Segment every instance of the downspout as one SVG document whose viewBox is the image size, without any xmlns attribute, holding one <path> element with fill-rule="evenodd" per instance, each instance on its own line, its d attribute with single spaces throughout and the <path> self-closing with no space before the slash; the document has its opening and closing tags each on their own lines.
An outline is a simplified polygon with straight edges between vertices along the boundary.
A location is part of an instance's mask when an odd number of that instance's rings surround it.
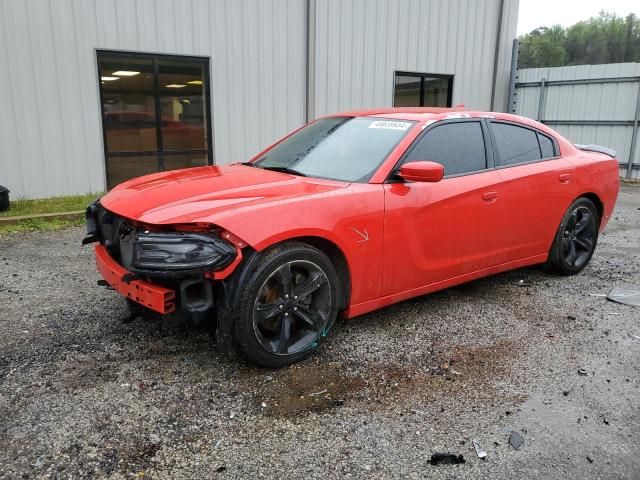
<svg viewBox="0 0 640 480">
<path fill-rule="evenodd" d="M 500 7 L 499 12 L 498 25 L 496 34 L 495 49 L 494 58 L 493 77 L 491 97 L 491 110 L 494 111 L 495 109 L 495 100 L 496 88 L 498 72 L 498 66 L 502 34 L 503 20 L 505 4 L 505 0 L 500 0 Z"/>
<path fill-rule="evenodd" d="M 316 18 L 316 0 L 306 0 L 305 12 L 306 22 L 306 26 L 305 31 L 306 35 L 305 44 L 305 97 L 304 118 L 306 124 L 315 118 L 315 40 Z"/>
</svg>

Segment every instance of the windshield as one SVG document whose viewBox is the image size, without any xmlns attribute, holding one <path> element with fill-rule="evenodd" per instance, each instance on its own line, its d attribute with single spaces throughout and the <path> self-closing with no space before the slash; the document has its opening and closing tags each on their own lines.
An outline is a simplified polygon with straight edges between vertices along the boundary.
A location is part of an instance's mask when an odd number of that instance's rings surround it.
<svg viewBox="0 0 640 480">
<path fill-rule="evenodd" d="M 391 151 L 407 133 L 415 122 L 365 117 L 332 117 L 320 119 L 308 125 L 280 143 L 264 154 L 252 165 L 261 168 L 288 171 L 302 175 L 351 182 L 364 182 L 368 181 Z"/>
</svg>

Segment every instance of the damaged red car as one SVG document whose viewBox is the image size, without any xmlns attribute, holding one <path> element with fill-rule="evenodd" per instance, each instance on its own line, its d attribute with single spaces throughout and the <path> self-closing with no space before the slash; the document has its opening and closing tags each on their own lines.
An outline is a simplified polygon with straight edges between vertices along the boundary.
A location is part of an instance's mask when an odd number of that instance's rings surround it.
<svg viewBox="0 0 640 480">
<path fill-rule="evenodd" d="M 133 306 L 167 315 L 181 315 L 215 323 L 219 344 L 261 366 L 278 367 L 303 359 L 316 350 L 338 316 L 349 318 L 413 297 L 504 271 L 546 262 L 561 275 L 577 274 L 586 266 L 611 215 L 619 190 L 618 163 L 613 152 L 603 147 L 574 145 L 540 122 L 512 115 L 451 109 L 407 108 L 348 112 L 314 120 L 244 163 L 177 170 L 150 175 L 121 183 L 87 209 L 87 243 L 95 242 L 96 265 L 103 278 Z"/>
</svg>

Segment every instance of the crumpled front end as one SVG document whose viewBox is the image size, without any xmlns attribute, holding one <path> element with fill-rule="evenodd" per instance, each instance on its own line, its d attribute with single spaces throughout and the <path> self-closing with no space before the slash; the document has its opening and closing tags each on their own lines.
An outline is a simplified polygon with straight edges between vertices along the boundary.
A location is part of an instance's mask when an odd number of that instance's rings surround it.
<svg viewBox="0 0 640 480">
<path fill-rule="evenodd" d="M 97 269 L 109 286 L 128 299 L 131 304 L 141 306 L 161 314 L 178 313 L 199 317 L 213 310 L 215 306 L 215 291 L 218 281 L 228 276 L 242 259 L 241 242 L 229 234 L 207 225 L 188 225 L 168 227 L 142 224 L 115 214 L 102 206 L 98 201 L 89 206 L 86 213 L 87 231 L 83 244 L 97 243 L 95 253 Z"/>
</svg>

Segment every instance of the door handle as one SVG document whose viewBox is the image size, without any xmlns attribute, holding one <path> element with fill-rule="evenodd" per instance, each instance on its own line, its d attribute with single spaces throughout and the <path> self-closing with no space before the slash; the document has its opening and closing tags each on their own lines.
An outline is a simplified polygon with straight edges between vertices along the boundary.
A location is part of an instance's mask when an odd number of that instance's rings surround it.
<svg viewBox="0 0 640 480">
<path fill-rule="evenodd" d="M 488 191 L 490 192 L 484 192 L 482 195 L 483 200 L 490 203 L 495 202 L 498 196 L 498 192 L 492 191 Z"/>
<path fill-rule="evenodd" d="M 559 177 L 559 181 L 564 184 L 565 184 L 569 183 L 571 176 L 571 174 L 567 173 L 563 174 L 560 174 Z"/>
</svg>

